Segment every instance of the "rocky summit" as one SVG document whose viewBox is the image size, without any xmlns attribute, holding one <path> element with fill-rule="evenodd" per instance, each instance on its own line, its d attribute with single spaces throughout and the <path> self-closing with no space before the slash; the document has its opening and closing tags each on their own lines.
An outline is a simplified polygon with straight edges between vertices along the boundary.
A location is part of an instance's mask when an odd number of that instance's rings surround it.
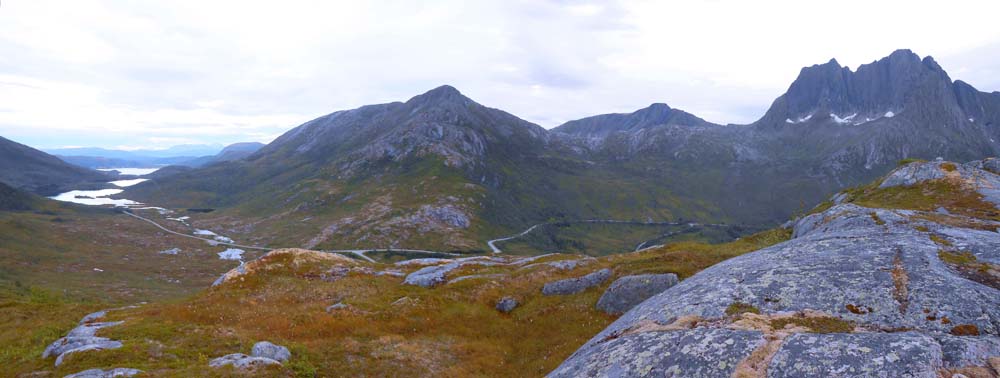
<svg viewBox="0 0 1000 378">
<path fill-rule="evenodd" d="M 963 164 L 944 162 L 916 162 L 897 169 L 869 192 L 848 192 L 844 202 L 794 221 L 792 240 L 717 264 L 646 300 L 599 333 L 549 375 L 555 377 L 599 376 L 744 377 L 887 377 L 994 376 L 1000 352 L 1000 232 L 995 206 L 1000 203 L 995 189 L 1000 182 L 993 159 Z M 966 196 L 976 201 L 932 210 L 889 208 L 901 198 L 948 187 L 949 197 Z M 885 207 L 873 207 L 880 200 Z"/>
</svg>

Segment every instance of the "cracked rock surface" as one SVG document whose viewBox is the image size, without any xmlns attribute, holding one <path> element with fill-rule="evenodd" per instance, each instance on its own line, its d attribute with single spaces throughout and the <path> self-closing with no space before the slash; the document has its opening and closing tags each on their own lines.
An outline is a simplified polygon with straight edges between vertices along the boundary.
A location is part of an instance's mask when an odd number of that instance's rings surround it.
<svg viewBox="0 0 1000 378">
<path fill-rule="evenodd" d="M 550 376 L 663 376 L 674 377 L 731 376 L 734 366 L 768 341 L 767 333 L 733 329 L 734 314 L 726 312 L 734 303 L 747 304 L 764 315 L 814 311 L 830 319 L 849 322 L 855 327 L 852 333 L 814 333 L 787 329 L 774 354 L 769 354 L 750 376 L 785 377 L 936 377 L 942 369 L 987 366 L 989 358 L 1000 356 L 1000 289 L 967 278 L 940 259 L 939 252 L 946 249 L 974 255 L 978 261 L 996 263 L 1000 257 L 1000 233 L 930 221 L 927 212 L 866 208 L 847 202 L 795 221 L 792 240 L 722 262 L 702 271 L 636 306 L 574 353 Z M 946 161 L 910 164 L 889 175 L 881 187 L 909 185 L 928 179 L 957 178 L 974 187 L 986 201 L 998 204 L 1000 196 L 992 196 L 992 188 L 1000 188 L 1000 177 L 982 168 L 983 161 L 942 168 Z M 702 319 L 688 329 L 673 328 L 668 325 L 687 318 Z M 972 334 L 955 332 L 959 325 Z"/>
</svg>

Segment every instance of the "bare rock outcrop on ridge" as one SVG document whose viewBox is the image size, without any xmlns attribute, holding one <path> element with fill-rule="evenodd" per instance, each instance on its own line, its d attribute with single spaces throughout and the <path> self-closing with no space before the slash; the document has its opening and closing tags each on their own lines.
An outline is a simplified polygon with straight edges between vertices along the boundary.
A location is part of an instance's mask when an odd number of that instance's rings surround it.
<svg viewBox="0 0 1000 378">
<path fill-rule="evenodd" d="M 941 371 L 973 367 L 988 369 L 989 359 L 1000 356 L 1000 287 L 970 278 L 941 258 L 941 253 L 962 253 L 987 267 L 1000 265 L 1000 235 L 991 221 L 948 214 L 949 221 L 936 221 L 940 213 L 869 208 L 846 202 L 796 221 L 792 240 L 720 263 L 703 271 L 635 307 L 588 342 L 550 374 L 555 377 L 588 376 L 652 376 L 699 377 L 740 376 L 792 377 L 815 376 L 842 377 L 936 377 Z M 1000 185 L 1000 176 L 983 169 L 984 161 L 962 165 L 940 161 L 907 165 L 890 174 L 881 186 L 912 185 L 926 180 L 950 178 L 979 193 L 986 202 L 1000 203 L 992 191 Z M 838 325 L 833 332 L 822 329 Z M 761 314 L 738 314 L 747 311 Z"/>
</svg>

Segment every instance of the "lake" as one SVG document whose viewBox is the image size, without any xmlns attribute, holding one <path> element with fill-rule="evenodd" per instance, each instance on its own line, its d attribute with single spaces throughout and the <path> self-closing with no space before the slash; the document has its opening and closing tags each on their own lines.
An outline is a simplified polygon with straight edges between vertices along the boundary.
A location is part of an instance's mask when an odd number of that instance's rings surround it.
<svg viewBox="0 0 1000 378">
<path fill-rule="evenodd" d="M 110 205 L 124 207 L 143 204 L 138 202 L 126 199 L 113 199 L 107 197 L 123 192 L 123 189 L 103 189 L 99 190 L 72 190 L 49 198 L 60 201 L 71 202 L 86 205 Z M 137 175 L 144 175 L 154 172 L 160 168 L 109 168 L 107 169 L 98 169 L 101 171 L 117 171 L 122 174 Z M 119 187 L 127 187 L 149 180 L 141 178 L 135 179 L 110 181 L 109 183 Z"/>
</svg>

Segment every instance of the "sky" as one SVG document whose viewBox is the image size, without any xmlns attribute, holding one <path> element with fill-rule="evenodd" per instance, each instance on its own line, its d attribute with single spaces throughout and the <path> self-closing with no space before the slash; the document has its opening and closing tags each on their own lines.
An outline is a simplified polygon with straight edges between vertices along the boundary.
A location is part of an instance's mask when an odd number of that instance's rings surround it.
<svg viewBox="0 0 1000 378">
<path fill-rule="evenodd" d="M 717 0 L 653 1 L 436 1 L 62 0 L 1 0 L 0 5 L 0 135 L 38 148 L 89 146 L 124 149 L 165 148 L 176 144 L 268 142 L 291 128 L 322 115 L 367 104 L 401 101 L 447 83 L 483 105 L 499 108 L 547 128 L 590 115 L 637 110 L 659 101 L 717 123 L 750 123 L 760 117 L 775 98 L 784 92 L 803 67 L 835 59 L 852 68 L 885 56 L 897 49 L 908 48 L 922 56 L 931 55 L 952 75 L 984 91 L 1000 91 L 1000 31 L 995 22 L 1000 6 L 996 0 L 907 1 Z"/>
</svg>

